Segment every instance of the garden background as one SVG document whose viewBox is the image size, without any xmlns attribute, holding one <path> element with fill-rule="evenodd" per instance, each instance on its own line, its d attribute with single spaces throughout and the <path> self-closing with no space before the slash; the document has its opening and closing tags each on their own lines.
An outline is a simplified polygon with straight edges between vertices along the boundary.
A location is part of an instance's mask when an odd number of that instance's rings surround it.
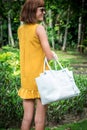
<svg viewBox="0 0 87 130">
<path fill-rule="evenodd" d="M 75 80 L 77 85 L 81 92 L 79 96 L 74 98 L 53 103 L 49 105 L 47 115 L 47 119 L 46 123 L 49 128 L 48 129 L 54 128 L 55 130 L 54 126 L 58 126 L 60 125 L 75 122 L 73 123 L 80 121 L 84 119 L 87 119 L 87 24 L 86 20 L 87 14 L 87 1 L 85 0 L 57 0 L 49 1 L 51 0 L 46 0 L 45 3 L 46 12 L 43 24 L 45 27 L 47 31 L 49 42 L 52 49 L 53 50 L 57 53 L 60 62 L 62 63 L 63 67 L 67 67 L 71 70 L 73 70 Z M 17 30 L 20 24 L 19 17 L 21 8 L 25 0 L 0 0 L 0 102 L 0 129 L 15 128 L 19 128 L 22 119 L 23 111 L 22 104 L 22 100 L 18 97 L 17 92 L 20 86 L 20 74 L 19 51 L 19 47 L 17 34 Z M 54 66 L 53 62 L 49 62 L 53 69 L 55 67 Z M 85 125 L 84 130 L 87 128 L 87 125 Z M 78 130 L 78 128 L 74 129 Z"/>
</svg>

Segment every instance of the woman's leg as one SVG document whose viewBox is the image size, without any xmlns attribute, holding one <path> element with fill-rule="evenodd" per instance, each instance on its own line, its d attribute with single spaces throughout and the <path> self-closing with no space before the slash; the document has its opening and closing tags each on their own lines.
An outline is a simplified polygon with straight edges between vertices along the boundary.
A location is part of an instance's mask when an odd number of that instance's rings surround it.
<svg viewBox="0 0 87 130">
<path fill-rule="evenodd" d="M 35 116 L 35 130 L 44 130 L 45 128 L 45 124 L 46 114 L 47 106 L 46 105 L 42 105 L 42 104 L 40 99 L 37 99 L 36 113 Z"/>
<path fill-rule="evenodd" d="M 30 130 L 31 125 L 33 117 L 34 111 L 34 100 L 27 99 L 29 100 L 25 99 L 27 100 L 23 100 L 24 114 L 21 127 L 21 130 Z"/>
</svg>

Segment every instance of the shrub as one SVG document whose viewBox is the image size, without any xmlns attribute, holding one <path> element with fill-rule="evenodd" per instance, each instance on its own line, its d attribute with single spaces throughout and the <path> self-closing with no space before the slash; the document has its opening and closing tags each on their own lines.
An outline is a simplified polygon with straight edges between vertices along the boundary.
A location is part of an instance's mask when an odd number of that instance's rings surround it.
<svg viewBox="0 0 87 130">
<path fill-rule="evenodd" d="M 15 48 L 13 48 L 6 46 L 5 48 L 4 46 L 0 52 L 0 102 L 0 127 L 6 128 L 11 126 L 13 127 L 14 125 L 16 128 L 18 124 L 19 126 L 22 118 L 23 112 L 22 104 L 22 100 L 18 97 L 17 92 L 20 86 L 20 73 L 19 56 L 19 50 Z M 55 122 L 55 123 L 59 122 L 63 119 L 65 114 L 70 113 L 74 113 L 72 114 L 76 115 L 82 112 L 84 107 L 87 106 L 87 80 L 86 76 L 78 75 L 74 75 L 75 77 L 76 83 L 79 88 L 81 92 L 79 96 L 77 97 L 72 98 L 67 100 L 63 100 L 58 102 L 55 102 L 51 104 L 48 106 L 47 119 L 48 123 L 51 122 Z M 65 67 L 69 67 L 70 64 L 69 61 L 62 61 L 62 65 Z M 52 61 L 50 63 L 52 67 L 53 69 L 54 67 L 54 65 Z M 59 69 L 58 65 L 57 68 Z"/>
<path fill-rule="evenodd" d="M 20 86 L 20 72 L 19 67 L 20 69 L 19 62 L 19 51 L 17 49 L 13 49 L 8 47 L 3 47 L 3 50 L 1 51 L 0 58 L 0 101 L 1 99 L 0 106 L 0 127 L 8 127 L 8 126 L 16 123 L 17 126 L 17 122 L 21 122 L 18 120 L 20 120 L 22 113 L 21 115 L 22 109 L 21 99 L 18 97 L 17 92 L 17 91 Z"/>
</svg>

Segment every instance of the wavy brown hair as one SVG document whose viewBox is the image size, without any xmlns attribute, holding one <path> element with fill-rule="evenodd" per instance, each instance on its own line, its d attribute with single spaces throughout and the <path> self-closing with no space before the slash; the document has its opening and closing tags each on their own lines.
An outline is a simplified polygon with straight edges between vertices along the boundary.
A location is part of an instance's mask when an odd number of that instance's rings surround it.
<svg viewBox="0 0 87 130">
<path fill-rule="evenodd" d="M 36 12 L 38 7 L 44 6 L 44 0 L 26 0 L 26 1 L 23 6 L 21 12 L 20 16 L 20 20 L 24 22 L 25 23 L 36 23 Z"/>
</svg>

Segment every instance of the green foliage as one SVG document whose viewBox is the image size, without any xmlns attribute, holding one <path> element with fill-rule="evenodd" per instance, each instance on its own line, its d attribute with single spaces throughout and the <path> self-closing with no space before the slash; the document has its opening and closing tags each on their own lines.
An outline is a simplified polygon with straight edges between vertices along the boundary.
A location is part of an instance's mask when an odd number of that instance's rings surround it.
<svg viewBox="0 0 87 130">
<path fill-rule="evenodd" d="M 67 124 L 58 126 L 46 127 L 45 130 L 70 130 L 68 129 L 75 130 L 86 130 L 87 128 L 87 120 L 82 120 L 82 121 L 74 123 Z M 20 130 L 18 129 L 14 128 L 16 129 L 9 128 L 9 130 Z M 4 129 L 0 129 L 1 130 L 6 130 Z M 34 130 L 33 128 L 32 130 Z"/>
<path fill-rule="evenodd" d="M 79 17 L 82 16 L 82 20 L 84 25 L 82 25 L 83 30 L 82 31 L 84 37 L 81 39 L 83 39 L 83 41 L 87 34 L 87 24 L 86 19 L 87 9 L 87 2 L 85 1 L 84 1 L 82 6 L 82 2 L 77 0 L 70 1 L 64 0 L 55 0 L 51 1 L 49 0 L 45 0 L 46 15 L 45 19 L 46 23 L 46 25 L 48 32 L 49 41 L 52 45 L 52 41 L 51 37 L 53 36 L 53 37 L 55 44 L 55 48 L 57 49 L 61 49 L 61 46 L 63 46 L 64 34 L 66 26 L 68 26 L 68 27 L 67 46 L 73 48 L 71 47 L 76 48 L 77 46 L 78 36 L 77 38 L 78 32 L 78 25 Z M 0 35 L 0 46 L 7 45 L 8 37 L 7 33 L 8 31 L 8 25 L 7 27 L 8 21 L 8 14 L 10 11 L 11 15 L 11 20 L 12 34 L 15 42 L 15 46 L 18 47 L 17 31 L 18 27 L 20 24 L 20 12 L 21 8 L 25 1 L 26 0 L 10 0 L 10 3 L 9 0 L 0 0 Z M 67 10 L 70 5 L 69 23 L 70 24 L 66 25 L 67 21 Z M 52 21 L 52 25 L 51 29 L 49 29 L 49 25 L 50 21 Z M 49 8 L 51 11 L 51 19 L 48 14 Z M 83 42 L 82 43 L 83 45 Z"/>
<path fill-rule="evenodd" d="M 4 46 L 0 52 L 0 101 L 1 99 L 0 106 L 0 127 L 2 128 L 6 128 L 12 125 L 12 127 L 15 126 L 15 127 L 20 124 L 23 114 L 22 101 L 18 96 L 17 92 L 20 86 L 20 73 L 19 56 L 19 50 L 17 49 L 6 46 L 5 48 Z M 76 75 L 76 74 L 74 75 L 76 83 L 79 88 L 81 92 L 79 96 L 67 100 L 63 100 L 58 102 L 53 103 L 48 106 L 47 119 L 48 123 L 51 122 L 55 122 L 55 123 L 59 122 L 63 119 L 65 114 L 69 113 L 77 115 L 82 113 L 85 106 L 86 108 L 87 104 L 87 79 L 85 75 L 81 76 L 82 75 Z M 70 62 L 65 60 L 62 60 L 61 62 L 63 67 L 69 67 L 71 70 L 70 66 Z M 54 64 L 53 61 L 50 61 L 50 64 L 52 68 L 54 68 Z M 58 65 L 56 69 L 60 69 Z"/>
<path fill-rule="evenodd" d="M 20 86 L 20 72 L 19 67 L 20 69 L 19 62 L 19 51 L 17 49 L 13 49 L 8 47 L 3 47 L 3 48 L 0 54 L 0 101 L 1 99 L 0 106 L 0 127 L 5 126 L 3 127 L 7 127 L 16 121 L 16 122 L 20 119 L 22 110 L 22 109 L 21 105 L 22 107 L 21 101 L 18 96 L 17 93 L 17 91 Z M 9 53 L 8 51 L 9 49 Z"/>
<path fill-rule="evenodd" d="M 67 124 L 61 126 L 45 129 L 48 130 L 86 130 L 87 128 L 87 120 L 82 120 L 84 121 L 81 121 L 77 123 Z"/>
</svg>

